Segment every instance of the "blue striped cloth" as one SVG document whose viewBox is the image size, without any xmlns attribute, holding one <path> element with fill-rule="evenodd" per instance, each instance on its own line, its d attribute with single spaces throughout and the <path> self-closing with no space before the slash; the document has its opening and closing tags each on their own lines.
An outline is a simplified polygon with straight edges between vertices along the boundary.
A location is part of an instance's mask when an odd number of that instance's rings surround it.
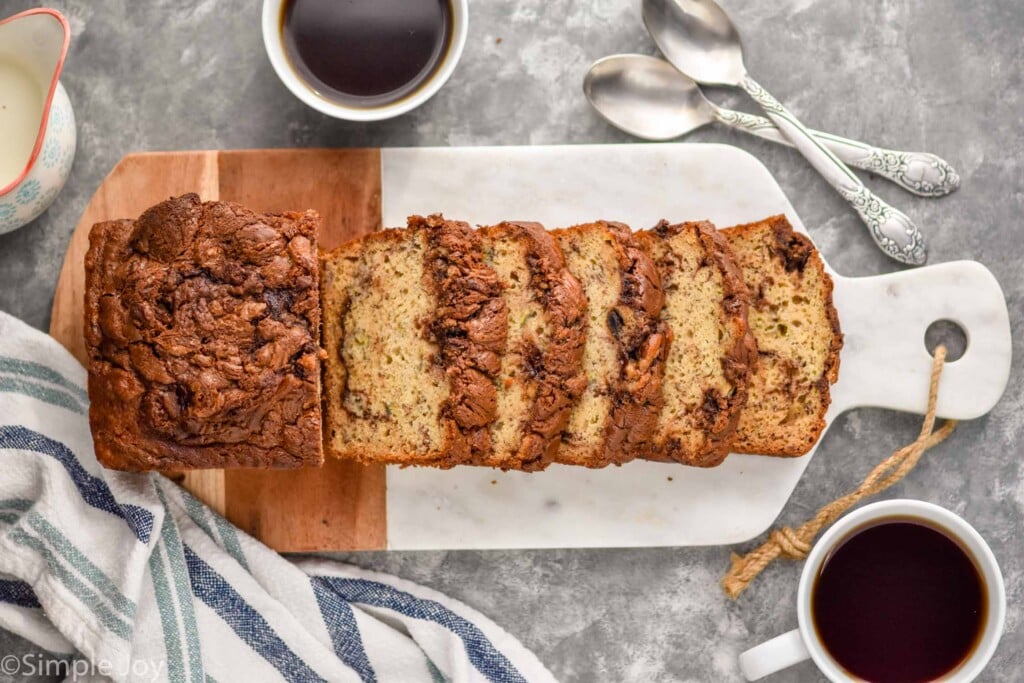
<svg viewBox="0 0 1024 683">
<path fill-rule="evenodd" d="M 0 627 L 18 634 L 59 658 L 90 663 L 95 672 L 120 680 L 185 682 L 238 681 L 491 681 L 497 683 L 555 680 L 542 664 L 514 638 L 473 609 L 429 589 L 389 576 L 318 558 L 286 560 L 237 529 L 178 486 L 161 476 L 106 471 L 97 465 L 89 432 L 84 370 L 57 342 L 4 313 L 0 315 Z M 11 662 L 1 661 L 7 674 L 16 672 Z"/>
</svg>

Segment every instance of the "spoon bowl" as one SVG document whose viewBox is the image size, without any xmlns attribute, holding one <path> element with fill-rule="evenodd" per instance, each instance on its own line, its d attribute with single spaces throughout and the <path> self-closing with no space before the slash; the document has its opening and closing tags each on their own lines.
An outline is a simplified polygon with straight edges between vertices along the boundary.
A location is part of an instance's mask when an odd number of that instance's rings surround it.
<svg viewBox="0 0 1024 683">
<path fill-rule="evenodd" d="M 713 121 L 714 117 L 713 107 L 704 96 L 697 84 L 662 59 L 639 54 L 621 54 L 603 58 L 593 63 L 584 80 L 583 91 L 589 102 L 610 123 L 620 129 L 639 138 L 655 141 L 664 141 L 680 137 Z"/>
<path fill-rule="evenodd" d="M 742 56 L 742 47 L 738 32 L 728 16 L 717 3 L 706 0 L 643 0 L 642 5 L 642 17 L 646 28 L 668 60 L 677 66 L 686 64 L 685 73 L 697 82 L 710 85 L 739 86 L 747 73 Z"/>
</svg>

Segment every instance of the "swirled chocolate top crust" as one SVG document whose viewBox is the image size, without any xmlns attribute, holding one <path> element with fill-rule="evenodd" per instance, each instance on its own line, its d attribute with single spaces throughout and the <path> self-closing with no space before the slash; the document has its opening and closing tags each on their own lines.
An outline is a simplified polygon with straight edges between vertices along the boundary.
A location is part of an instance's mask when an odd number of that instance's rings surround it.
<svg viewBox="0 0 1024 683">
<path fill-rule="evenodd" d="M 127 470 L 223 468 L 228 467 L 298 467 L 322 462 L 319 392 L 320 358 L 319 272 L 316 243 L 319 220 L 316 212 L 261 214 L 228 202 L 202 202 L 196 194 L 188 194 L 157 204 L 136 219 L 98 223 L 92 228 L 86 261 L 85 332 L 89 355 L 90 420 L 98 458 L 106 467 Z"/>
</svg>

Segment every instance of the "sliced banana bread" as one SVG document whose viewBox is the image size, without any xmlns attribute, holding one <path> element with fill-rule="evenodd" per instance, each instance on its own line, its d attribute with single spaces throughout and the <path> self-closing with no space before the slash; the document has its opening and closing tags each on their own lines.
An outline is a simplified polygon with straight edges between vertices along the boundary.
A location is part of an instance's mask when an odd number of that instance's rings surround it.
<svg viewBox="0 0 1024 683">
<path fill-rule="evenodd" d="M 480 239 L 467 224 L 434 216 L 427 218 L 413 216 L 405 229 L 385 230 L 347 244 L 326 255 L 323 266 L 323 338 L 328 357 L 325 375 L 328 448 L 337 456 L 363 461 L 446 467 L 477 461 L 490 451 L 489 425 L 496 415 L 496 379 L 505 345 L 507 313 L 496 273 L 484 262 Z"/>
<path fill-rule="evenodd" d="M 637 234 L 637 239 L 659 269 L 665 293 L 665 305 L 661 316 L 673 334 L 666 363 L 663 389 L 664 403 L 647 458 L 705 467 L 719 464 L 728 453 L 746 397 L 750 365 L 756 357 L 756 351 L 747 327 L 747 294 L 742 278 L 725 238 L 709 222 L 695 222 L 671 225 L 664 220 L 654 228 Z"/>
<path fill-rule="evenodd" d="M 497 273 L 503 286 L 508 315 L 507 349 L 501 360 L 497 399 L 497 415 L 491 427 L 491 453 L 477 463 L 507 469 L 540 470 L 552 461 L 571 410 L 587 384 L 581 365 L 586 332 L 586 300 L 579 283 L 569 271 L 553 237 L 539 223 L 506 222 L 480 230 L 486 261 Z"/>
<path fill-rule="evenodd" d="M 637 456 L 653 435 L 662 405 L 662 380 L 669 343 L 668 327 L 660 318 L 664 297 L 660 276 L 652 260 L 636 243 L 630 228 L 620 223 L 599 221 L 553 232 L 570 271 L 582 285 L 588 306 L 588 331 L 581 364 L 588 381 L 580 400 L 571 413 L 556 458 L 559 463 L 598 467 L 625 462 Z"/>
<path fill-rule="evenodd" d="M 830 401 L 830 385 L 838 379 L 839 355 L 843 339 L 832 297 L 833 284 L 816 249 L 807 237 L 795 232 L 785 217 L 779 214 L 759 222 L 734 227 L 723 231 L 739 262 L 750 296 L 749 324 L 757 342 L 760 362 L 751 378 L 746 406 L 742 410 L 733 448 L 735 452 L 785 456 L 801 455 L 810 450 L 825 426 L 824 417 Z"/>
</svg>

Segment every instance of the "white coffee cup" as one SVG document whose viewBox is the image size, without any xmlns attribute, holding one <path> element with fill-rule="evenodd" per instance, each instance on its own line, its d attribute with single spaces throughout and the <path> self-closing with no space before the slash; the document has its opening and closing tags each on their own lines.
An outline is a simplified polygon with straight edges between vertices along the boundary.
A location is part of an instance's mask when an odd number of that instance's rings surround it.
<svg viewBox="0 0 1024 683">
<path fill-rule="evenodd" d="M 286 54 L 280 24 L 283 5 L 288 0 L 264 0 L 262 14 L 262 31 L 265 48 L 277 76 L 294 95 L 310 107 L 335 118 L 352 121 L 374 121 L 392 118 L 413 110 L 431 98 L 449 79 L 462 55 L 468 31 L 468 0 L 450 0 L 452 31 L 447 51 L 429 78 L 412 93 L 394 102 L 368 107 L 360 107 L 332 100 L 319 93 L 294 70 Z"/>
<path fill-rule="evenodd" d="M 843 517 L 824 533 L 807 558 L 801 577 L 797 597 L 798 628 L 776 637 L 741 654 L 739 660 L 741 671 L 747 680 L 753 681 L 808 659 L 812 660 L 828 679 L 837 683 L 857 681 L 834 660 L 818 637 L 811 615 L 811 599 L 815 581 L 823 564 L 837 544 L 845 540 L 850 532 L 875 520 L 896 517 L 922 520 L 939 528 L 958 541 L 973 559 L 982 576 L 987 592 L 987 615 L 979 642 L 966 660 L 939 680 L 949 683 L 964 683 L 974 680 L 982 671 L 995 651 L 1003 629 L 1006 607 L 1004 582 L 994 555 L 979 533 L 959 516 L 939 506 L 916 500 L 899 499 L 873 503 Z"/>
</svg>

